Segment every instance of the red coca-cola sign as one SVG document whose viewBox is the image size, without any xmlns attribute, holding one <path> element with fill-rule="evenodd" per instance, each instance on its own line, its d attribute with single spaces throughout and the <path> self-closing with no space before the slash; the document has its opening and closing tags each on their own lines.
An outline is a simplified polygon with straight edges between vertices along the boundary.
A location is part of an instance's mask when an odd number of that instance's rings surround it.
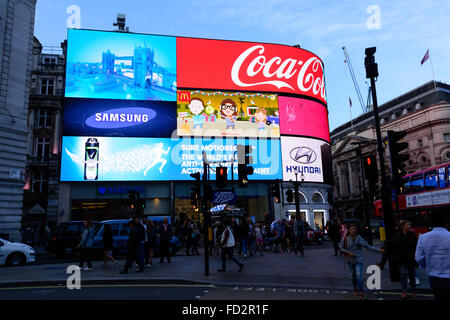
<svg viewBox="0 0 450 320">
<path fill-rule="evenodd" d="M 326 103 L 323 62 L 314 54 L 308 51 L 293 47 L 283 45 L 219 40 L 184 38 L 177 38 L 177 87 L 182 88 L 194 88 L 240 90 L 290 93 L 309 96 Z"/>
</svg>

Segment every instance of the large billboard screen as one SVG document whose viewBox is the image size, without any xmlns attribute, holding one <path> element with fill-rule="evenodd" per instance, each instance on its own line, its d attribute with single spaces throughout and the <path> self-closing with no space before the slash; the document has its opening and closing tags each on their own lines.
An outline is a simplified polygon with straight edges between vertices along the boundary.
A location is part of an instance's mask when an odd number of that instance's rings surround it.
<svg viewBox="0 0 450 320">
<path fill-rule="evenodd" d="M 276 94 L 247 93 L 239 92 L 207 91 L 195 90 L 193 91 L 178 91 L 177 106 L 177 132 L 179 136 L 210 136 L 257 137 L 271 137 L 276 138 L 280 136 L 280 131 L 278 111 L 278 100 Z"/>
<path fill-rule="evenodd" d="M 177 82 L 179 88 L 214 88 L 232 90 L 243 90 L 273 92 L 305 95 L 326 103 L 324 76 L 324 67 L 322 61 L 314 54 L 306 50 L 284 45 L 245 42 L 186 38 L 177 38 Z"/>
<path fill-rule="evenodd" d="M 176 38 L 172 37 L 126 33 L 68 29 L 68 43 L 66 69 L 66 78 L 65 97 L 116 99 L 153 100 L 176 101 Z"/>
<path fill-rule="evenodd" d="M 181 138 L 177 139 L 165 138 L 131 138 L 99 137 L 74 137 L 64 136 L 62 146 L 61 181 L 138 181 L 159 180 L 163 181 L 192 180 L 189 174 L 203 171 L 203 151 L 205 151 L 207 160 L 216 162 L 231 161 L 236 158 L 236 144 L 251 145 L 253 149 L 254 173 L 251 177 L 252 180 L 266 180 L 281 179 L 281 172 L 280 141 L 267 139 L 252 140 L 238 139 L 213 139 Z M 211 179 L 215 179 L 215 170 L 211 169 Z M 237 178 L 237 165 L 233 169 L 235 178 Z M 212 164 L 213 168 L 219 164 Z M 230 166 L 229 162 L 223 165 Z M 231 169 L 229 174 L 231 180 Z"/>
<path fill-rule="evenodd" d="M 323 141 L 316 139 L 286 136 L 282 136 L 281 139 L 282 163 L 283 169 L 283 181 L 296 181 L 295 172 L 296 170 L 298 173 L 297 178 L 299 182 L 302 173 L 304 177 L 304 181 L 311 182 L 330 183 L 329 178 L 329 174 L 331 166 L 331 158 L 328 151 L 329 151 L 330 145 Z"/>
<path fill-rule="evenodd" d="M 127 100 L 94 99 L 76 98 L 66 98 L 64 109 L 63 136 L 90 136 L 139 137 L 171 137 L 176 128 L 176 103 L 171 101 L 149 101 Z"/>
<path fill-rule="evenodd" d="M 207 160 L 229 166 L 234 161 L 234 174 L 237 179 L 236 145 L 252 145 L 255 173 L 249 176 L 249 180 L 293 180 L 294 167 L 305 174 L 305 181 L 327 183 L 332 182 L 330 142 L 323 62 L 313 53 L 296 47 L 275 44 L 193 38 L 73 29 L 68 31 L 61 169 L 61 181 L 165 181 L 192 180 L 189 174 L 204 170 L 202 152 L 206 151 Z M 213 168 L 211 178 L 216 178 Z"/>
<path fill-rule="evenodd" d="M 297 98 L 280 96 L 278 99 L 280 119 L 280 127 L 282 135 L 295 135 L 319 138 L 324 140 L 330 142 L 328 118 L 328 112 L 325 106 L 319 103 L 310 100 Z"/>
</svg>

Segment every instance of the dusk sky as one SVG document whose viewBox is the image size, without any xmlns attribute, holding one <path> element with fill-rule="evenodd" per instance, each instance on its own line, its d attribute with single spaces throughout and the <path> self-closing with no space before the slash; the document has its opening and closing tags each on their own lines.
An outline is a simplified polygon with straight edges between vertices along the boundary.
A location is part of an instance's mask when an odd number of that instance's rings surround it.
<svg viewBox="0 0 450 320">
<path fill-rule="evenodd" d="M 77 5 L 81 11 L 81 29 L 113 30 L 117 12 L 126 14 L 126 22 L 132 32 L 181 36 L 277 43 L 291 45 L 299 44 L 303 48 L 314 52 L 324 60 L 330 125 L 330 131 L 350 120 L 349 96 L 353 103 L 352 112 L 353 118 L 363 113 L 348 70 L 344 62 L 343 45 L 348 50 L 364 100 L 368 97 L 364 65 L 364 48 L 377 46 L 376 58 L 380 75 L 377 82 L 378 101 L 380 105 L 433 79 L 430 60 L 421 65 L 422 58 L 429 47 L 436 80 L 450 83 L 450 22 L 448 18 L 450 10 L 450 1 L 427 0 L 391 1 L 370 0 L 348 1 L 259 0 L 240 1 L 236 0 L 183 1 L 179 0 L 158 1 L 150 0 L 117 1 L 113 0 L 37 0 L 35 35 L 44 46 L 58 46 L 67 36 L 66 22 L 70 14 L 65 12 L 70 5 Z M 379 29 L 368 29 L 367 22 L 375 11 L 366 12 L 372 4 L 380 9 Z"/>
</svg>

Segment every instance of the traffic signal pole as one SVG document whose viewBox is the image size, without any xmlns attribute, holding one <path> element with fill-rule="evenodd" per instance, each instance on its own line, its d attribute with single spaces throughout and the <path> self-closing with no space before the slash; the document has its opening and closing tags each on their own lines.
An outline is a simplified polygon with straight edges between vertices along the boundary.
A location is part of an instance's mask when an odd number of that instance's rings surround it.
<svg viewBox="0 0 450 320">
<path fill-rule="evenodd" d="M 358 145 L 357 149 L 357 153 L 360 159 L 360 163 L 362 180 L 362 190 L 363 198 L 362 196 L 363 204 L 363 209 L 366 222 L 366 228 L 367 226 L 369 231 L 368 234 L 368 241 L 369 245 L 372 245 L 372 235 L 370 223 L 370 214 L 368 208 L 368 192 L 366 189 L 365 183 L 365 179 L 364 162 L 362 152 L 361 145 L 358 141 L 357 143 Z"/>
<path fill-rule="evenodd" d="M 377 139 L 378 153 L 380 163 L 381 179 L 381 196 L 386 234 L 387 241 L 391 238 L 394 233 L 394 219 L 392 209 L 392 204 L 386 178 L 386 170 L 384 160 L 384 156 L 379 118 L 377 99 L 375 80 L 378 75 L 378 71 L 374 56 L 376 49 L 375 47 L 371 48 L 366 48 L 366 56 L 365 60 L 366 74 L 366 78 L 370 78 L 373 105 L 373 109 Z"/>
<path fill-rule="evenodd" d="M 205 250 L 204 254 L 205 260 L 205 276 L 209 276 L 209 234 L 208 230 L 210 222 L 210 214 L 208 194 L 209 187 L 208 184 L 209 166 L 206 160 L 206 154 L 204 154 L 204 163 L 203 186 L 203 207 L 202 205 L 204 220 L 204 240 Z"/>
</svg>

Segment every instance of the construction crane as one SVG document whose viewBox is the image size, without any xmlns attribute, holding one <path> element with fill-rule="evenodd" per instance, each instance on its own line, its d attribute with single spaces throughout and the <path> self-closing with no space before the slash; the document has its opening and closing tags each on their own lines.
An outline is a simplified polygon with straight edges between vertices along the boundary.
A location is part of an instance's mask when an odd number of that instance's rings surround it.
<svg viewBox="0 0 450 320">
<path fill-rule="evenodd" d="M 345 46 L 342 48 L 344 52 L 345 57 L 345 61 L 344 61 L 347 65 L 349 69 L 358 97 L 362 109 L 364 114 L 370 110 L 371 96 L 371 89 L 369 85 L 368 87 L 368 91 L 367 102 L 365 105 L 364 103 L 359 86 L 357 82 L 349 56 Z"/>
</svg>

